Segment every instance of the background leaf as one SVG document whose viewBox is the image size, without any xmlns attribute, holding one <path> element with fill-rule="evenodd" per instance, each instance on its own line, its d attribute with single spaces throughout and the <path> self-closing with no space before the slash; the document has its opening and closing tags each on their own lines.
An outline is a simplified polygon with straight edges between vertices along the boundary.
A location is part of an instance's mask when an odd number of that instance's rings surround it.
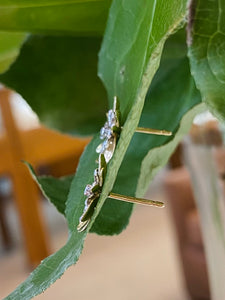
<svg viewBox="0 0 225 300">
<path fill-rule="evenodd" d="M 109 8 L 111 1 L 107 0 L 30 0 L 1 0 L 0 9 L 0 29 L 7 31 L 15 31 L 48 34 L 66 34 L 83 36 L 81 35 L 101 35 L 104 30 Z"/>
<path fill-rule="evenodd" d="M 169 158 L 184 135 L 189 131 L 193 118 L 198 111 L 198 109 L 192 109 L 201 102 L 201 98 L 200 94 L 196 88 L 193 78 L 191 76 L 187 56 L 182 58 L 176 59 L 164 59 L 162 62 L 161 67 L 156 75 L 150 90 L 148 92 L 141 120 L 140 121 L 140 126 L 158 127 L 172 131 L 173 135 L 170 137 L 165 137 L 149 136 L 142 140 L 142 149 L 147 149 L 141 168 L 137 191 L 137 195 L 142 195 L 147 190 L 150 180 L 152 180 L 156 174 L 166 163 Z"/>
<path fill-rule="evenodd" d="M 20 47 L 27 33 L 35 33 L 56 35 L 97 36 L 101 36 L 104 30 L 111 0 L 45 0 L 19 0 L 2 0 L 0 6 L 0 73 L 5 72 L 18 55 Z"/>
<path fill-rule="evenodd" d="M 105 120 L 106 104 L 106 94 L 101 82 L 97 76 L 97 53 L 100 47 L 101 38 L 52 37 L 48 36 L 31 36 L 22 47 L 21 52 L 17 60 L 6 73 L 0 75 L 0 81 L 20 93 L 38 115 L 41 121 L 49 127 L 67 132 L 81 134 L 91 134 L 97 132 L 100 128 Z"/>
<path fill-rule="evenodd" d="M 188 31 L 189 35 L 188 39 L 189 49 L 189 55 L 191 67 L 191 71 L 197 86 L 201 93 L 202 99 L 206 102 L 213 113 L 224 120 L 225 116 L 225 57 L 225 26 L 223 14 L 225 10 L 225 2 L 217 0 L 215 1 L 203 1 L 197 0 L 192 2 L 191 8 L 189 14 L 189 24 Z"/>
<path fill-rule="evenodd" d="M 22 33 L 12 33 L 0 31 L 0 73 L 4 72 L 8 69 L 11 64 L 17 57 L 18 56 L 20 47 L 26 36 L 26 34 Z"/>
</svg>

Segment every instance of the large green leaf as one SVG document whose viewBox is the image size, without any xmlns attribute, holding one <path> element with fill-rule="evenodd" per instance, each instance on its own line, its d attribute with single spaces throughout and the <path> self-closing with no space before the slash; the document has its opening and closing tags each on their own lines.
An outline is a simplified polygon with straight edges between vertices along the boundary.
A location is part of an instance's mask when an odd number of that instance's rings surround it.
<svg viewBox="0 0 225 300">
<path fill-rule="evenodd" d="M 1 73 L 5 72 L 16 58 L 18 56 L 20 47 L 26 36 L 26 34 L 22 33 L 12 33 L 4 32 L 0 31 L 0 73 Z"/>
<path fill-rule="evenodd" d="M 169 137 L 155 136 L 147 136 L 143 134 L 136 133 L 132 139 L 121 166 L 113 190 L 114 192 L 121 193 L 126 195 L 143 197 L 145 193 L 150 181 L 161 167 L 165 165 L 168 159 L 183 136 L 189 130 L 194 116 L 201 109 L 196 106 L 201 100 L 200 96 L 195 86 L 192 78 L 190 74 L 187 58 L 184 57 L 180 59 L 164 59 L 155 77 L 146 99 L 140 122 L 141 126 L 153 128 L 163 128 L 173 131 L 173 136 Z M 98 227 L 101 223 L 103 224 L 107 222 L 107 217 L 112 223 L 113 215 L 117 207 L 124 210 L 124 216 L 123 223 L 127 225 L 132 209 L 132 205 L 120 202 L 107 200 L 111 204 L 112 214 L 104 205 L 93 226 L 92 229 L 107 235 L 108 228 L 104 226 Z M 165 49 L 170 51 L 170 45 Z M 166 50 L 164 57 L 169 54 Z M 178 80 L 181 83 L 177 85 Z"/>
<path fill-rule="evenodd" d="M 21 52 L 17 60 L 6 73 L 0 75 L 0 81 L 20 93 L 38 115 L 41 121 L 47 126 L 67 132 L 83 134 L 91 134 L 98 131 L 105 119 L 106 103 L 106 94 L 102 85 L 97 75 L 97 53 L 100 47 L 101 38 L 55 37 L 31 36 L 22 47 Z"/>
<path fill-rule="evenodd" d="M 195 113 L 196 109 L 189 113 L 187 112 L 201 101 L 199 92 L 197 91 L 193 80 L 191 76 L 188 61 L 186 54 L 185 33 L 183 29 L 171 37 L 166 43 L 163 53 L 162 62 L 158 71 L 152 82 L 151 86 L 147 95 L 140 122 L 140 126 L 154 128 L 171 130 L 174 134 L 170 137 L 156 136 L 151 135 L 147 136 L 143 134 L 136 133 L 133 138 L 126 153 L 118 174 L 117 179 L 113 188 L 113 192 L 133 196 L 137 195 L 142 198 L 150 181 L 153 177 L 158 169 L 164 165 L 183 135 L 188 131 Z M 100 234 L 111 234 L 116 233 L 114 230 L 122 231 L 127 225 L 132 211 L 132 205 L 114 200 L 107 199 L 91 230 Z M 141 163 L 147 154 L 146 167 L 148 159 L 155 157 L 152 161 L 153 167 L 145 168 L 145 163 Z M 148 154 L 150 149 L 159 155 L 159 156 Z M 187 114 L 186 121 L 182 121 L 183 116 Z M 146 177 L 142 178 L 144 173 Z M 138 179 L 141 174 L 141 180 Z M 121 218 L 117 217 L 119 214 Z M 136 191 L 138 185 L 138 191 Z"/>
<path fill-rule="evenodd" d="M 119 97 L 121 105 L 122 120 L 126 120 L 114 155 L 109 165 L 106 180 L 93 218 L 88 228 L 92 226 L 95 218 L 102 207 L 107 196 L 112 189 L 121 163 L 139 121 L 148 87 L 159 64 L 161 52 L 166 38 L 184 21 L 186 10 L 186 2 L 182 1 L 178 3 L 171 2 L 169 6 L 165 6 L 161 1 L 150 2 L 143 0 L 142 3 L 134 1 L 124 1 L 122 5 L 120 1 L 114 1 L 110 13 L 108 26 L 105 34 L 105 38 L 101 49 L 100 56 L 99 73 L 104 82 L 108 92 L 110 101 L 115 94 Z M 161 22 L 157 29 L 157 20 L 164 17 L 164 13 L 169 18 L 161 29 Z M 72 213 L 72 209 L 68 200 L 67 211 L 68 221 Z M 125 22 L 130 25 L 127 32 Z M 158 39 L 158 44 L 151 44 Z M 127 98 L 122 97 L 123 93 Z M 157 34 L 160 36 L 153 36 Z"/>
<path fill-rule="evenodd" d="M 158 69 L 159 59 L 163 45 L 167 37 L 183 22 L 185 15 L 186 1 L 181 1 L 178 6 L 171 2 L 166 6 L 160 1 L 137 3 L 124 1 L 123 4 L 115 1 L 112 6 L 111 12 L 116 11 L 120 5 L 120 9 L 117 13 L 110 15 L 111 19 L 106 32 L 106 37 L 102 46 L 100 54 L 99 75 L 102 79 L 108 92 L 110 103 L 115 95 L 120 99 L 122 122 L 126 121 L 123 125 L 122 132 L 111 167 L 117 158 L 119 163 L 122 162 L 120 150 L 125 154 L 124 148 L 126 150 L 130 141 L 139 122 L 140 117 L 148 87 L 156 70 Z M 132 182 L 129 178 L 137 180 L 138 172 L 134 172 L 133 177 L 130 165 L 125 167 L 125 173 L 121 172 L 123 178 L 120 182 L 121 192 L 128 189 L 128 195 L 135 192 L 136 184 L 132 186 Z M 121 30 L 121 28 L 126 28 L 125 23 L 129 24 L 129 30 L 135 32 L 131 37 L 128 30 Z M 161 19 L 166 20 L 162 27 L 156 20 Z M 126 203 L 127 207 L 128 217 L 131 212 L 132 207 Z M 127 186 L 124 181 L 124 174 L 127 181 L 129 181 Z M 103 226 L 101 232 L 105 234 Z M 139 18 L 140 14 L 142 14 L 141 20 Z M 132 156 L 130 162 L 134 161 Z M 98 207 L 101 207 L 101 200 L 100 202 Z M 164 12 L 166 16 L 164 19 Z M 103 213 L 99 218 L 104 215 Z"/>
<path fill-rule="evenodd" d="M 114 192 L 135 196 L 139 176 L 141 175 L 139 183 L 138 195 L 142 197 L 150 181 L 149 176 L 152 178 L 157 170 L 164 165 L 177 144 L 189 127 L 196 109 L 187 114 L 188 110 L 200 102 L 200 96 L 195 87 L 189 68 L 188 61 L 186 57 L 185 38 L 184 32 L 182 30 L 170 38 L 167 43 L 163 52 L 162 62 L 149 91 L 147 95 L 140 123 L 143 127 L 164 128 L 168 128 L 173 132 L 173 136 L 169 137 L 153 136 L 146 136 L 142 134 L 136 134 L 132 140 L 119 171 L 113 190 Z M 111 235 L 120 233 L 127 226 L 133 205 L 114 200 L 108 199 L 104 204 L 90 231 L 99 234 Z M 65 214 L 65 204 L 69 190 L 72 176 L 60 178 L 56 178 L 49 176 L 36 176 L 30 166 L 31 172 L 45 195 L 56 207 L 61 213 Z M 180 121 L 186 113 L 185 120 L 180 125 Z M 147 154 L 144 163 L 141 162 Z M 179 127 L 179 133 L 175 133 Z M 167 117 L 173 115 L 172 119 Z M 182 40 L 179 39 L 182 33 Z M 180 84 L 176 85 L 179 79 Z M 150 157 L 151 163 L 148 162 Z M 165 106 L 165 99 L 167 103 Z M 152 150 L 148 153 L 152 147 Z"/>
<path fill-rule="evenodd" d="M 225 116 L 225 39 L 225 24 L 224 20 L 225 8 L 225 2 L 217 0 L 209 1 L 197 0 L 192 3 L 190 11 L 188 33 L 189 55 L 191 66 L 191 72 L 201 93 L 203 99 L 209 106 L 212 112 L 224 120 Z"/>
<path fill-rule="evenodd" d="M 109 0 L 18 0 L 1 0 L 0 7 L 0 30 L 11 31 L 17 31 L 37 33 L 52 34 L 88 35 L 101 35 L 104 30 L 108 12 L 111 1 Z"/>
<path fill-rule="evenodd" d="M 107 168 L 107 174 L 99 201 L 91 220 L 85 232 L 78 233 L 76 229 L 79 219 L 84 207 L 84 198 L 83 191 L 86 184 L 92 182 L 96 156 L 95 149 L 99 141 L 96 137 L 85 151 L 76 174 L 72 183 L 67 203 L 66 214 L 70 232 L 69 239 L 66 245 L 55 254 L 44 260 L 40 266 L 30 275 L 30 277 L 11 294 L 7 299 L 20 299 L 26 300 L 43 291 L 58 278 L 59 278 L 66 269 L 77 260 L 80 254 L 85 236 L 93 224 L 108 195 L 112 190 L 116 177 L 124 156 L 129 145 L 140 118 L 146 94 L 153 76 L 159 64 L 162 49 L 166 38 L 184 21 L 186 10 L 186 1 L 171 0 L 166 2 L 162 1 L 132 0 L 126 0 L 122 2 L 119 0 L 115 0 L 111 8 L 109 20 L 100 56 L 100 73 L 107 88 L 110 101 L 114 95 L 118 95 L 121 102 L 121 108 L 123 124 L 123 129 L 114 155 Z"/>
</svg>

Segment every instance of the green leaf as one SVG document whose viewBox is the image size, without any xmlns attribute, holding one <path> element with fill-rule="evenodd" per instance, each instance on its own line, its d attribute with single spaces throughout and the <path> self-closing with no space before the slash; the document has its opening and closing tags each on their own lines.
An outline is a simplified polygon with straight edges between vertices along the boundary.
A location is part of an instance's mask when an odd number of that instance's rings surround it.
<svg viewBox="0 0 225 300">
<path fill-rule="evenodd" d="M 184 31 L 182 30 L 175 34 L 167 41 L 163 53 L 161 65 L 152 83 L 152 87 L 147 96 L 142 114 L 141 122 L 141 126 L 157 128 L 168 128 L 175 133 L 183 114 L 189 109 L 200 101 L 200 97 L 196 90 L 192 79 L 190 73 L 186 57 L 186 48 Z M 144 157 L 152 147 L 157 147 L 158 153 L 158 147 L 162 145 L 167 147 L 167 143 L 173 139 L 173 148 L 182 135 L 179 135 L 179 139 L 174 137 L 146 136 L 142 134 L 136 134 L 133 138 L 119 172 L 115 186 L 113 187 L 113 191 L 132 196 L 135 195 L 138 179 L 140 174 L 141 164 Z M 108 199 L 104 204 L 90 231 L 98 234 L 111 235 L 120 233 L 127 225 L 132 211 L 132 204 L 122 202 L 110 199 Z M 44 193 L 63 215 L 64 213 L 66 198 L 68 193 L 72 176 L 60 178 L 56 178 L 48 176 L 37 176 L 32 172 Z M 169 155 L 172 150 L 166 152 L 162 150 L 162 158 L 158 158 L 158 167 L 163 166 L 167 160 Z M 169 110 L 174 117 L 169 120 L 167 117 Z M 169 100 L 166 106 L 164 104 L 165 99 Z M 177 86 L 178 78 L 181 83 Z M 166 108 L 162 111 L 163 104 Z M 153 159 L 155 167 L 157 164 Z M 132 168 L 128 167 L 132 165 Z"/>
<path fill-rule="evenodd" d="M 201 93 L 202 99 L 206 102 L 213 113 L 224 120 L 225 116 L 225 46 L 224 48 L 225 40 L 225 25 L 224 21 L 225 1 L 203 1 L 197 0 L 192 3 L 189 15 L 189 22 L 188 31 L 189 35 L 188 39 L 189 49 L 189 55 L 191 67 L 191 71 L 197 86 Z"/>
<path fill-rule="evenodd" d="M 149 181 L 152 180 L 157 173 L 167 162 L 169 158 L 176 148 L 178 144 L 182 139 L 185 134 L 188 134 L 194 118 L 197 114 L 206 109 L 203 103 L 199 103 L 201 104 L 196 105 L 191 108 L 184 106 L 187 111 L 183 116 L 179 124 L 179 127 L 173 139 L 166 143 L 157 147 L 152 148 L 145 157 L 142 162 L 141 171 L 138 183 L 137 190 L 136 194 L 139 196 L 143 195 L 146 191 L 149 185 Z M 190 99 L 190 106 L 194 103 L 196 99 Z"/>
<path fill-rule="evenodd" d="M 142 149 L 145 150 L 145 156 L 141 164 L 141 169 L 136 192 L 137 196 L 142 196 L 146 191 L 149 185 L 149 183 L 160 169 L 164 166 L 180 141 L 185 134 L 187 134 L 190 128 L 194 117 L 202 108 L 201 104 L 201 98 L 200 94 L 196 88 L 193 78 L 191 77 L 188 60 L 185 56 L 186 50 L 182 52 L 185 57 L 177 59 L 173 58 L 165 59 L 167 55 L 164 55 L 164 59 L 162 59 L 161 67 L 156 75 L 149 91 L 147 95 L 145 104 L 140 122 L 140 126 L 155 128 L 156 127 L 172 131 L 173 135 L 169 137 L 163 137 L 151 136 L 142 140 Z M 177 36 L 175 34 L 169 42 L 166 49 L 170 48 L 172 39 Z M 141 143 L 141 141 L 137 141 L 137 145 Z"/>
<path fill-rule="evenodd" d="M 109 0 L 32 0 L 1 0 L 0 9 L 0 30 L 11 31 L 51 34 L 60 34 L 77 35 L 81 36 L 86 35 L 101 35 L 104 30 L 108 12 L 111 1 Z"/>
<path fill-rule="evenodd" d="M 36 180 L 38 181 L 40 187 L 44 194 L 54 205 L 60 213 L 65 214 L 66 203 L 71 184 L 72 180 L 74 176 L 70 174 L 70 176 L 61 177 L 59 178 L 55 178 L 51 176 L 38 176 Z"/>
<path fill-rule="evenodd" d="M 91 228 L 90 227 L 90 232 L 95 233 L 99 235 L 115 235 L 121 233 L 127 226 L 129 222 L 129 219 L 131 215 L 133 207 L 133 204 L 127 203 L 120 201 L 112 199 L 106 199 L 106 200 L 103 205 Z M 122 192 L 121 190 L 120 193 Z"/>
<path fill-rule="evenodd" d="M 166 7 L 167 12 L 164 11 L 165 6 L 161 1 L 157 1 L 149 3 L 129 3 L 129 6 L 126 0 L 123 4 L 115 1 L 112 6 L 110 17 L 111 17 L 111 22 L 106 31 L 106 37 L 103 43 L 100 54 L 99 75 L 102 79 L 108 92 L 110 102 L 112 103 L 114 94 L 119 98 L 123 122 L 130 111 L 127 121 L 124 125 L 122 133 L 117 147 L 119 148 L 121 140 L 123 141 L 121 148 L 123 149 L 126 141 L 130 141 L 135 130 L 138 124 L 141 112 L 144 102 L 144 98 L 153 76 L 158 66 L 160 56 L 164 42 L 169 35 L 182 24 L 184 18 L 186 5 L 184 0 L 177 6 L 172 2 Z M 128 160 L 129 162 L 122 171 L 119 172 L 118 177 L 120 181 L 118 193 L 123 193 L 125 190 L 127 195 L 132 195 L 135 191 L 136 185 L 132 183 L 138 179 L 138 162 L 134 164 L 136 157 L 132 156 Z M 127 203 L 121 203 L 111 200 L 111 211 L 115 213 L 120 210 L 124 210 L 124 217 L 122 221 L 124 228 L 127 226 L 132 209 L 132 205 Z M 99 224 L 106 222 L 106 215 L 110 220 L 111 213 L 104 205 L 105 213 L 97 217 L 98 223 L 93 224 L 93 230 L 97 230 L 100 234 L 110 234 Z M 164 13 L 167 15 L 164 27 L 159 26 L 159 23 L 152 21 L 162 18 Z M 129 30 L 135 32 L 131 37 L 126 30 L 120 30 L 126 27 L 124 23 L 129 21 Z M 120 7 L 117 14 L 112 14 L 113 9 L 117 10 L 117 5 Z M 142 18 L 138 19 L 139 13 L 142 14 Z M 116 186 L 112 190 L 118 190 Z M 113 225 L 119 227 L 118 223 Z M 136 152 L 138 156 L 140 150 Z M 128 180 L 128 185 L 124 184 Z M 173 25 L 169 24 L 171 20 Z M 151 56 L 154 57 L 151 61 Z M 147 33 L 146 28 L 149 30 Z M 157 46 L 156 42 L 159 42 Z"/>
<path fill-rule="evenodd" d="M 18 56 L 20 47 L 26 36 L 26 34 L 22 33 L 14 33 L 4 32 L 0 31 L 0 73 L 4 72 L 8 69 L 11 64 L 17 57 Z"/>
<path fill-rule="evenodd" d="M 160 67 L 152 82 L 151 86 L 147 94 L 139 125 L 145 127 L 171 130 L 174 134 L 169 137 L 158 136 L 136 133 L 133 137 L 118 173 L 113 192 L 120 193 L 126 195 L 143 197 L 145 193 L 150 181 L 159 169 L 165 165 L 169 157 L 185 133 L 187 133 L 191 125 L 193 117 L 200 109 L 198 105 L 201 101 L 200 94 L 196 88 L 192 77 L 191 77 L 188 60 L 186 56 L 187 51 L 184 30 L 180 30 L 174 35 L 170 37 L 166 43 L 163 53 Z M 111 234 L 109 223 L 112 225 L 111 228 L 117 228 L 121 230 L 127 226 L 132 210 L 132 204 L 107 199 L 91 230 L 95 230 L 99 234 Z M 115 216 L 120 212 L 122 218 L 115 220 Z"/>
<path fill-rule="evenodd" d="M 97 53 L 100 47 L 101 38 L 52 37 L 36 36 L 31 36 L 22 47 L 21 52 L 17 60 L 6 73 L 0 75 L 0 81 L 20 93 L 38 115 L 41 121 L 46 125 L 52 128 L 72 133 L 83 134 L 92 134 L 99 130 L 105 119 L 106 105 L 106 94 L 102 85 L 97 75 Z"/>
<path fill-rule="evenodd" d="M 66 201 L 68 196 L 72 180 L 74 176 L 72 175 L 56 178 L 52 176 L 37 176 L 33 168 L 28 162 L 24 162 L 27 166 L 32 176 L 38 185 L 41 190 L 43 194 L 57 209 L 60 213 L 65 214 L 66 205 Z"/>
<path fill-rule="evenodd" d="M 140 126 L 154 128 L 171 130 L 174 134 L 169 137 L 146 135 L 138 133 L 135 134 L 129 147 L 119 171 L 113 191 L 132 196 L 143 197 L 151 181 L 159 169 L 165 165 L 169 157 L 182 137 L 187 132 L 191 125 L 193 117 L 199 110 L 197 104 L 201 102 L 200 96 L 191 77 L 187 58 L 174 59 L 165 59 L 170 51 L 171 45 L 170 39 L 168 45 L 166 45 L 161 65 L 153 81 L 150 89 L 147 95 L 140 122 Z M 185 56 L 185 50 L 182 55 Z"/>
<path fill-rule="evenodd" d="M 183 24 L 186 12 L 186 0 L 181 0 L 175 3 L 172 1 L 154 0 L 156 1 L 139 1 L 138 4 L 130 3 L 129 8 L 126 10 L 127 1 L 118 3 L 115 1 L 112 6 L 112 10 L 118 6 L 121 8 L 117 14 L 111 14 L 111 26 L 107 26 L 106 37 L 103 43 L 100 54 L 99 75 L 102 79 L 108 92 L 110 103 L 112 103 L 114 95 L 118 95 L 121 105 L 122 121 L 124 122 L 134 102 L 140 97 L 144 98 L 154 74 L 158 67 L 159 60 L 159 56 L 162 50 L 163 45 L 168 36 Z M 154 51 L 156 57 L 150 66 L 149 59 Z M 144 92 L 144 96 L 142 94 L 142 89 Z M 133 32 L 132 36 L 129 32 Z M 100 57 L 104 57 L 103 61 Z"/>
<path fill-rule="evenodd" d="M 155 72 L 158 67 L 163 46 L 166 39 L 184 20 L 186 11 L 186 1 L 166 1 L 127 0 L 122 2 L 119 0 L 115 0 L 110 11 L 109 21 L 100 55 L 100 62 L 99 66 L 101 77 L 106 85 L 110 101 L 114 95 L 118 95 L 121 103 L 121 108 L 123 124 L 123 129 L 113 157 L 108 165 L 106 178 L 98 204 L 86 231 L 78 233 L 76 229 L 84 207 L 84 198 L 83 191 L 86 184 L 92 182 L 96 156 L 95 149 L 99 142 L 99 138 L 95 138 L 86 150 L 80 162 L 77 173 L 72 183 L 67 203 L 66 214 L 70 232 L 69 239 L 66 245 L 55 254 L 43 261 L 41 265 L 31 274 L 29 278 L 10 295 L 8 299 L 20 299 L 27 300 L 44 290 L 58 278 L 59 278 L 66 269 L 77 260 L 81 252 L 84 239 L 101 209 L 107 196 L 111 192 L 124 156 L 133 136 L 135 129 L 138 125 L 147 91 Z"/>
</svg>

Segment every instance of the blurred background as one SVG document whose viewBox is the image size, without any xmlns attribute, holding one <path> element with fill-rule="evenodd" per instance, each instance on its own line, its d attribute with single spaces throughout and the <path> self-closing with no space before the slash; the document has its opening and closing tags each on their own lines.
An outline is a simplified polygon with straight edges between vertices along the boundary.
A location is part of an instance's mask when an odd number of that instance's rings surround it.
<svg viewBox="0 0 225 300">
<path fill-rule="evenodd" d="M 194 198 L 190 182 L 190 176 L 183 164 L 182 152 L 184 145 L 180 144 L 171 158 L 168 164 L 156 177 L 150 186 L 146 197 L 165 202 L 165 208 L 161 209 L 147 207 L 139 205 L 135 207 L 128 228 L 118 236 L 108 237 L 89 234 L 82 254 L 76 266 L 71 267 L 64 275 L 43 294 L 35 299 L 71 299 L 88 300 L 113 299 L 124 300 L 128 299 L 187 300 L 203 300 L 210 299 L 205 257 L 198 214 L 194 202 Z M 89 139 L 79 139 L 59 134 L 40 125 L 37 117 L 24 100 L 17 94 L 1 89 L 0 96 L 1 115 L 0 152 L 0 257 L 0 298 L 2 299 L 27 277 L 32 270 L 43 258 L 59 249 L 67 241 L 67 226 L 65 220 L 48 201 L 44 198 L 31 177 L 27 168 L 20 160 L 21 158 L 30 162 L 39 174 L 50 174 L 56 176 L 63 176 L 74 172 L 81 154 Z M 215 120 L 211 120 L 204 128 L 204 138 L 207 143 L 221 146 L 222 140 Z M 197 143 L 201 142 L 198 126 L 194 125 L 191 132 L 192 139 Z M 220 155 L 220 162 L 224 162 L 224 158 Z"/>
</svg>

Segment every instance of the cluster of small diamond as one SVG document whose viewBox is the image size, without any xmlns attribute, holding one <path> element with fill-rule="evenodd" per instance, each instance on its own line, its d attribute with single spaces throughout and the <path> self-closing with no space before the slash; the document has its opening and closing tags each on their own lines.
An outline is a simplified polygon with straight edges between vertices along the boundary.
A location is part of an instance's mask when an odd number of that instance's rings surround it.
<svg viewBox="0 0 225 300">
<path fill-rule="evenodd" d="M 100 134 L 100 138 L 104 141 L 97 147 L 96 152 L 102 154 L 100 153 L 104 154 L 106 162 L 108 163 L 112 157 L 115 150 L 115 148 L 118 136 L 118 133 L 120 129 L 119 115 L 117 98 L 115 96 L 114 100 L 114 104 L 113 109 L 109 110 L 107 114 L 107 121 L 101 129 Z"/>
<path fill-rule="evenodd" d="M 118 133 L 120 129 L 118 105 L 117 99 L 115 96 L 114 101 L 113 109 L 109 110 L 107 114 L 107 121 L 101 129 L 100 134 L 100 138 L 104 141 L 97 147 L 96 152 L 99 153 L 99 157 L 98 162 L 99 166 L 95 169 L 94 174 L 94 182 L 91 184 L 87 184 L 84 191 L 84 195 L 87 197 L 85 201 L 85 205 L 83 213 L 80 218 L 80 221 L 78 225 L 77 230 L 80 232 L 86 229 L 90 221 L 92 215 L 97 204 L 97 202 L 101 193 L 107 166 L 107 162 L 108 163 L 112 157 L 115 150 L 116 144 L 118 137 Z"/>
<path fill-rule="evenodd" d="M 77 230 L 80 232 L 86 229 L 87 226 L 90 221 L 90 219 L 96 205 L 96 201 L 97 201 L 100 195 L 104 179 L 104 175 L 106 171 L 106 164 L 103 153 L 99 156 L 99 166 L 94 171 L 94 182 L 91 184 L 87 184 L 84 191 L 84 195 L 87 197 L 85 201 L 85 205 L 83 213 L 80 218 L 80 221 L 78 225 Z"/>
</svg>

